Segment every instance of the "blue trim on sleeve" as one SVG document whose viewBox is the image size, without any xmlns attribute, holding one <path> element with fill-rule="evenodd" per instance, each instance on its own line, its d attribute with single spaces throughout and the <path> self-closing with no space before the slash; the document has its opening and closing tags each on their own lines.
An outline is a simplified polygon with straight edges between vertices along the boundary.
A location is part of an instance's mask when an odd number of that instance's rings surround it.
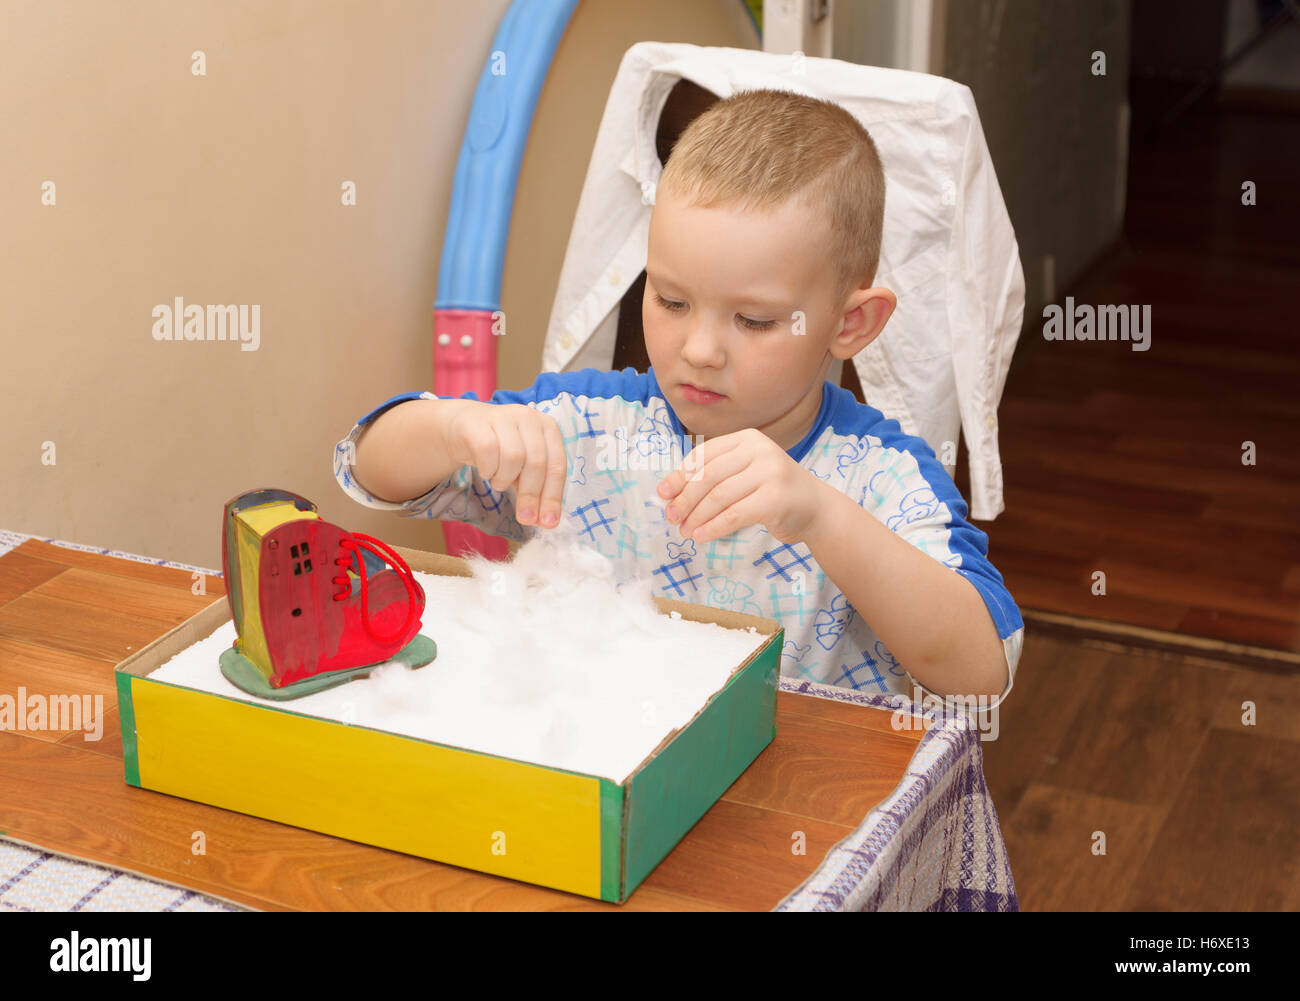
<svg viewBox="0 0 1300 1001">
<path fill-rule="evenodd" d="M 418 390 L 396 396 L 384 402 L 364 416 L 357 422 L 358 426 L 368 424 L 381 414 L 399 403 L 422 398 L 424 394 Z"/>
<path fill-rule="evenodd" d="M 518 391 L 496 390 L 488 402 L 495 405 L 516 404 L 524 405 L 552 399 L 564 394 L 601 399 L 607 399 L 617 396 L 629 402 L 638 402 L 646 406 L 652 397 L 652 380 L 632 367 L 619 371 L 610 371 L 594 368 L 563 372 L 542 372 L 530 387 Z M 356 422 L 360 425 L 368 424 L 388 409 L 400 403 L 426 397 L 426 392 L 414 391 L 395 396 L 376 407 Z M 481 402 L 475 391 L 468 391 L 457 397 L 447 397 Z"/>
</svg>

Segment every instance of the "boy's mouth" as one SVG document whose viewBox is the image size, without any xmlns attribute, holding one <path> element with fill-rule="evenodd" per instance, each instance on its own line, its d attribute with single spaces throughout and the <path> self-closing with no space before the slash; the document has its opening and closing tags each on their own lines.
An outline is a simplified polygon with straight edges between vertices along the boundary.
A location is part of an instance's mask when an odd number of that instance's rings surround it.
<svg viewBox="0 0 1300 1001">
<path fill-rule="evenodd" d="M 717 402 L 726 398 L 724 394 L 720 394 L 685 382 L 680 385 L 683 393 L 690 402 L 705 404 Z"/>
</svg>

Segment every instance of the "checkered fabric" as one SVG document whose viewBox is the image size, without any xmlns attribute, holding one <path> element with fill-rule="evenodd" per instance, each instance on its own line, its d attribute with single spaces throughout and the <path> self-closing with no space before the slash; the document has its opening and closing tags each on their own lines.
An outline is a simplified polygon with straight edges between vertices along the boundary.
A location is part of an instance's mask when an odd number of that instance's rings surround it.
<svg viewBox="0 0 1300 1001">
<path fill-rule="evenodd" d="M 249 909 L 175 885 L 65 856 L 7 838 L 0 838 L 0 913 L 17 911 L 102 912 L 234 912 Z"/>
<path fill-rule="evenodd" d="M 781 911 L 796 910 L 1019 911 L 1013 879 L 995 809 L 983 776 L 980 732 L 959 714 L 940 715 L 899 695 L 872 695 L 819 684 L 782 678 L 779 690 L 928 718 L 932 725 L 922 738 L 901 783 L 889 797 L 869 812 L 857 829 L 829 852 L 817 871 L 774 909 Z"/>
</svg>

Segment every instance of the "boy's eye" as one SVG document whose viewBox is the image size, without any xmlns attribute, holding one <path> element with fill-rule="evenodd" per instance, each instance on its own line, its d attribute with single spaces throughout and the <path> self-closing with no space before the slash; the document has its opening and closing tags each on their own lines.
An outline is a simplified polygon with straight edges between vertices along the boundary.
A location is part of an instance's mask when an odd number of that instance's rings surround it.
<svg viewBox="0 0 1300 1001">
<path fill-rule="evenodd" d="M 737 313 L 737 318 L 744 327 L 753 330 L 765 330 L 776 326 L 776 321 L 772 320 L 763 321 L 755 320 Z M 687 305 L 685 302 L 667 299 L 660 294 L 656 292 L 654 298 L 659 305 L 672 312 L 680 312 L 686 309 Z"/>
</svg>

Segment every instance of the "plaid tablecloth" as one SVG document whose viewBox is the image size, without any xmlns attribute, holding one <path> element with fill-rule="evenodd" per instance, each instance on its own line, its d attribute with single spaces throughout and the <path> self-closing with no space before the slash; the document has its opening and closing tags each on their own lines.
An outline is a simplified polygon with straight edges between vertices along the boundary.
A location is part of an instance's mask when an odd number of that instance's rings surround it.
<svg viewBox="0 0 1300 1001">
<path fill-rule="evenodd" d="M 30 844 L 0 836 L 0 911 L 117 912 L 212 912 L 216 911 L 237 912 L 250 909 L 169 883 L 59 854 Z"/>
<path fill-rule="evenodd" d="M 781 910 L 1019 911 L 1014 883 L 996 812 L 984 779 L 979 730 L 961 715 L 941 715 L 897 695 L 879 695 L 782 678 L 779 690 L 922 716 L 931 722 L 894 793 L 868 813 L 858 828 L 830 851 L 817 871 L 774 909 Z"/>
<path fill-rule="evenodd" d="M 1015 911 L 1019 909 L 1009 862 L 993 802 L 984 780 L 979 730 L 962 716 L 943 715 L 894 695 L 875 695 L 782 677 L 779 690 L 850 703 L 892 713 L 900 711 L 929 719 L 931 727 L 923 736 L 901 783 L 887 799 L 869 812 L 856 830 L 832 849 L 817 870 L 774 909 L 780 911 L 834 910 Z M 219 571 L 53 539 L 41 539 L 54 545 L 220 577 Z M 0 530 L 0 555 L 33 536 Z M 15 874 L 6 870 L 6 856 L 0 852 L 0 887 Z M 228 909 L 228 903 L 195 895 L 214 909 Z M 32 859 L 14 854 L 9 863 L 31 864 Z"/>
</svg>

